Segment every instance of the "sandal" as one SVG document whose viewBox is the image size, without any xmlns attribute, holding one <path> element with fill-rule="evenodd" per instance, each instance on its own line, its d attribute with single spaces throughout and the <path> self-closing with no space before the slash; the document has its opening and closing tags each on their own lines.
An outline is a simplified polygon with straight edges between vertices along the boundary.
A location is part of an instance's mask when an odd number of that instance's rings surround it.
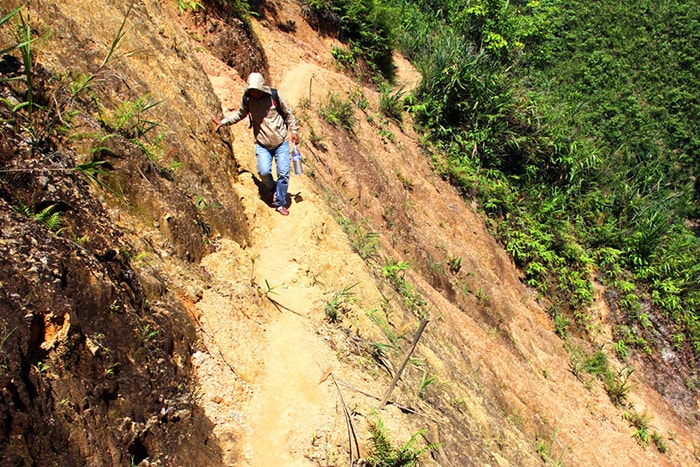
<svg viewBox="0 0 700 467">
<path fill-rule="evenodd" d="M 289 213 L 288 209 L 284 206 L 280 206 L 276 208 L 276 211 L 280 213 L 281 215 L 285 216 L 289 215 Z"/>
</svg>

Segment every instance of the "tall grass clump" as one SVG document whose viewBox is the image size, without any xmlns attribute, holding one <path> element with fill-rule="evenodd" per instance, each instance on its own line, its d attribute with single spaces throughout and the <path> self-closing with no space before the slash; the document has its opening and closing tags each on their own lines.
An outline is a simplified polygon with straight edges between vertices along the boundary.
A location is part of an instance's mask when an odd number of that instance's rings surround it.
<svg viewBox="0 0 700 467">
<path fill-rule="evenodd" d="M 352 132 L 356 121 L 353 106 L 350 100 L 343 99 L 333 92 L 329 92 L 326 98 L 322 103 L 318 111 L 320 116 L 331 125 L 339 127 L 348 132 Z"/>
<path fill-rule="evenodd" d="M 381 113 L 388 118 L 392 119 L 399 123 L 403 122 L 403 116 L 404 106 L 403 99 L 404 93 L 403 88 L 396 90 L 392 90 L 389 86 L 385 86 L 381 89 L 379 107 Z"/>
</svg>

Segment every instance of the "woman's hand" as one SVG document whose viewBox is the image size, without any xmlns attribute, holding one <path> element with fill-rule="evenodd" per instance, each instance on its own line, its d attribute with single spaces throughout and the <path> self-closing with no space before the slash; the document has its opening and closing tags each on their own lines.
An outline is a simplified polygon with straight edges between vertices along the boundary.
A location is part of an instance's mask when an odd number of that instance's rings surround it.
<svg viewBox="0 0 700 467">
<path fill-rule="evenodd" d="M 214 116 L 212 114 L 211 117 L 212 121 L 216 124 L 215 130 L 217 133 L 219 129 L 223 126 L 220 120 Z"/>
</svg>

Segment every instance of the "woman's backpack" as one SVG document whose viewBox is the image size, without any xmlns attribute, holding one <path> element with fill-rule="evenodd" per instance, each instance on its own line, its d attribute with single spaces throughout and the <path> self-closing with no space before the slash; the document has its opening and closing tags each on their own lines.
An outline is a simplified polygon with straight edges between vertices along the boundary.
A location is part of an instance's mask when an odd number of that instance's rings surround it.
<svg viewBox="0 0 700 467">
<path fill-rule="evenodd" d="M 280 104 L 278 90 L 274 88 L 271 88 L 271 97 L 273 106 L 282 117 L 287 126 L 287 117 Z M 243 108 L 249 111 L 248 107 L 249 97 L 245 92 L 243 98 Z M 249 121 L 250 123 L 249 128 L 252 128 L 253 124 L 252 117 L 249 112 Z"/>
</svg>

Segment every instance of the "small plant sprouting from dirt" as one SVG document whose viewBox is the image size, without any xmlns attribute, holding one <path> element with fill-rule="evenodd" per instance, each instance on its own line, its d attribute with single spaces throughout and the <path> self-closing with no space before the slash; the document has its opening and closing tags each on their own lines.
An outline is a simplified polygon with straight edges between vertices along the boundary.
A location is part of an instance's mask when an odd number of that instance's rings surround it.
<svg viewBox="0 0 700 467">
<path fill-rule="evenodd" d="M 328 149 L 324 143 L 325 137 L 322 133 L 317 132 L 313 126 L 313 125 L 309 124 L 309 142 L 316 148 L 324 152 Z"/>
<path fill-rule="evenodd" d="M 381 90 L 379 106 L 382 114 L 400 124 L 403 119 L 403 114 L 404 106 L 403 97 L 404 93 L 403 88 L 395 91 L 388 87 L 386 87 Z"/>
<path fill-rule="evenodd" d="M 423 372 L 419 388 L 418 397 L 421 399 L 425 399 L 427 391 L 429 387 L 435 380 L 435 376 L 428 376 L 427 370 L 424 369 Z"/>
<path fill-rule="evenodd" d="M 369 351 L 370 355 L 375 362 L 386 370 L 391 375 L 393 375 L 395 370 L 389 357 L 390 353 L 396 352 L 398 348 L 395 344 L 375 342 L 369 345 Z"/>
<path fill-rule="evenodd" d="M 150 324 L 138 324 L 137 327 L 143 338 L 144 342 L 148 342 L 159 334 L 159 330 L 152 328 Z"/>
<path fill-rule="evenodd" d="M 575 376 L 581 379 L 587 374 L 600 379 L 606 372 L 610 371 L 609 364 L 607 356 L 603 350 L 599 349 L 590 355 L 586 355 L 581 349 L 572 349 L 572 370 Z"/>
<path fill-rule="evenodd" d="M 437 446 L 431 444 L 419 449 L 415 448 L 417 439 L 423 434 L 422 430 L 416 433 L 405 443 L 400 447 L 394 447 L 387 431 L 381 419 L 371 423 L 369 429 L 371 437 L 372 447 L 371 454 L 366 458 L 367 465 L 374 467 L 388 467 L 411 466 L 419 465 L 421 454 L 436 448 Z"/>
<path fill-rule="evenodd" d="M 368 231 L 363 227 L 364 222 L 360 222 L 359 224 L 353 224 L 348 218 L 342 218 L 338 221 L 343 230 L 349 237 L 354 252 L 358 254 L 365 261 L 376 258 L 379 248 L 379 233 Z"/>
<path fill-rule="evenodd" d="M 56 208 L 56 204 L 52 205 L 48 206 L 37 213 L 33 213 L 29 207 L 22 205 L 18 207 L 13 207 L 13 211 L 23 214 L 24 216 L 35 220 L 50 230 L 58 235 L 64 230 L 62 226 L 61 217 L 60 219 L 61 211 L 54 211 Z"/>
<path fill-rule="evenodd" d="M 367 98 L 362 91 L 362 89 L 358 86 L 350 93 L 349 98 L 360 110 L 366 111 L 369 106 L 369 102 Z"/>
<path fill-rule="evenodd" d="M 563 466 L 561 460 L 565 453 L 567 448 L 565 446 L 561 453 L 554 459 L 554 451 L 555 445 L 557 438 L 558 433 L 558 429 L 555 428 L 553 434 L 551 438 L 548 443 L 545 439 L 540 439 L 537 449 L 537 452 L 545 463 L 546 465 L 559 466 Z"/>
<path fill-rule="evenodd" d="M 348 132 L 352 132 L 356 121 L 354 114 L 352 102 L 348 100 L 344 100 L 330 91 L 326 99 L 321 105 L 318 111 L 320 117 L 324 119 L 328 123 L 333 126 L 339 127 Z"/>
<path fill-rule="evenodd" d="M 627 401 L 631 387 L 629 383 L 629 379 L 634 370 L 628 367 L 622 369 L 617 373 L 611 368 L 607 355 L 602 348 L 588 355 L 580 349 L 574 348 L 569 348 L 572 364 L 572 372 L 585 384 L 590 384 L 591 380 L 585 380 L 584 376 L 589 375 L 598 380 L 602 381 L 606 391 L 611 401 L 618 407 L 623 407 Z"/>
<path fill-rule="evenodd" d="M 108 127 L 128 138 L 135 139 L 145 138 L 149 133 L 159 125 L 157 121 L 150 119 L 147 115 L 148 111 L 160 104 L 161 102 L 154 99 L 153 96 L 147 94 L 133 101 L 123 101 L 117 108 L 110 112 L 104 112 L 103 117 L 103 123 Z"/>
<path fill-rule="evenodd" d="M 181 14 L 187 11 L 195 12 L 199 9 L 204 10 L 204 6 L 199 2 L 195 0 L 177 0 L 178 8 Z"/>
<path fill-rule="evenodd" d="M 4 328 L 5 332 L 3 333 L 2 338 L 0 341 L 0 352 L 7 341 L 17 329 L 16 327 L 8 331 L 7 330 L 5 326 Z"/>
<path fill-rule="evenodd" d="M 398 335 L 394 327 L 388 322 L 388 311 L 382 312 L 374 309 L 367 312 L 367 315 L 374 324 L 380 327 L 392 347 L 396 347 L 399 341 L 404 335 Z M 388 304 L 385 303 L 385 310 L 388 310 Z"/>
<path fill-rule="evenodd" d="M 454 255 L 452 255 L 448 260 L 448 265 L 450 272 L 454 275 L 456 275 L 461 270 L 462 266 L 462 257 L 458 257 Z"/>
<path fill-rule="evenodd" d="M 668 447 L 664 438 L 659 432 L 655 431 L 652 434 L 652 440 L 654 443 L 657 449 L 660 453 L 664 454 L 668 451 Z"/>
<path fill-rule="evenodd" d="M 622 369 L 617 373 L 610 371 L 604 375 L 604 383 L 606 391 L 611 401 L 616 407 L 622 407 L 627 401 L 631 387 L 629 383 L 629 379 L 634 370 L 628 367 Z"/>
<path fill-rule="evenodd" d="M 334 46 L 331 51 L 331 54 L 336 61 L 337 70 L 341 70 L 345 69 L 350 70 L 354 69 L 356 65 L 355 58 L 350 50 L 344 47 Z"/>
<path fill-rule="evenodd" d="M 668 447 L 664 438 L 658 431 L 654 430 L 650 423 L 652 418 L 645 414 L 639 414 L 635 409 L 631 409 L 622 413 L 622 418 L 627 421 L 634 430 L 633 436 L 640 446 L 647 447 L 651 441 L 653 442 L 659 452 L 663 454 L 667 453 Z"/>
<path fill-rule="evenodd" d="M 391 283 L 394 290 L 400 294 L 404 299 L 404 305 L 408 308 L 415 311 L 421 318 L 426 312 L 427 303 L 421 294 L 417 292 L 414 286 L 405 279 L 405 272 L 409 267 L 408 263 L 400 261 L 387 260 L 385 264 L 382 268 L 382 272 L 385 278 Z"/>
<path fill-rule="evenodd" d="M 338 291 L 334 292 L 333 294 L 326 304 L 324 309 L 326 317 L 330 323 L 336 323 L 340 321 L 343 315 L 347 313 L 351 304 L 356 300 L 354 293 L 349 291 L 357 285 L 357 283 Z"/>
<path fill-rule="evenodd" d="M 38 361 L 35 366 L 36 370 L 41 374 L 44 374 L 50 367 L 50 366 L 45 364 L 41 361 Z"/>
<path fill-rule="evenodd" d="M 626 420 L 635 431 L 633 435 L 640 446 L 645 447 L 651 442 L 650 426 L 651 416 L 640 414 L 634 410 L 630 410 L 623 413 L 622 418 Z"/>
</svg>

